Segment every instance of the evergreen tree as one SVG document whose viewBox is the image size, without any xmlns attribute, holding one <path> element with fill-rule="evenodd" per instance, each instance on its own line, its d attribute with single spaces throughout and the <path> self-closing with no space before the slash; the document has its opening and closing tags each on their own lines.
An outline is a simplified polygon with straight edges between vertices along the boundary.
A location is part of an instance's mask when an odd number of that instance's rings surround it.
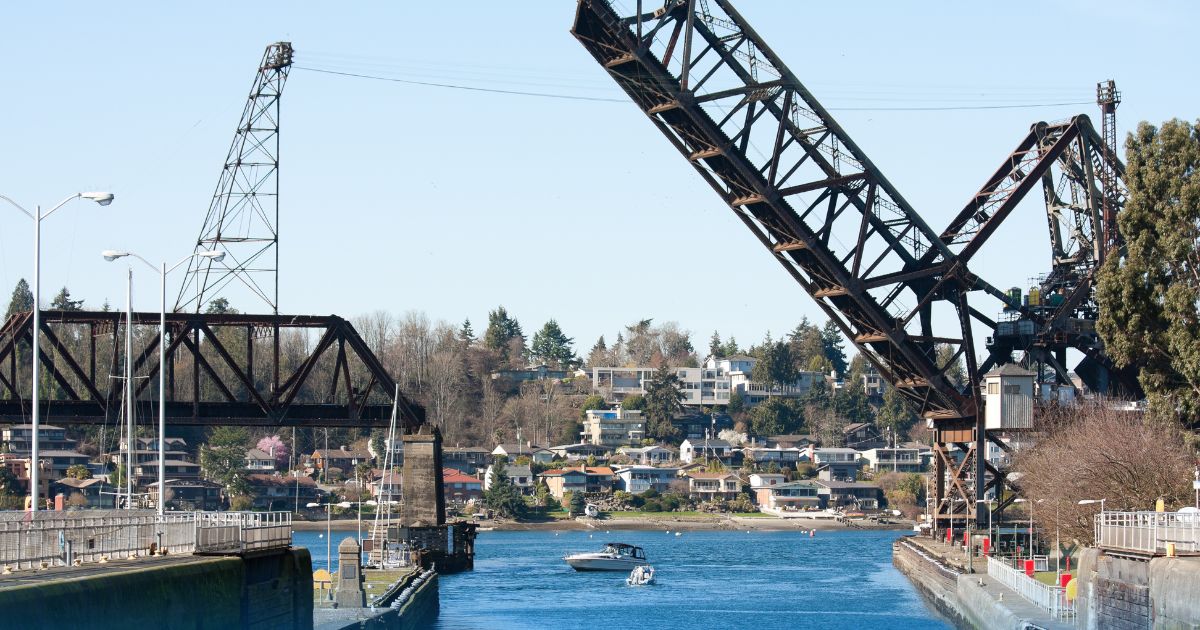
<svg viewBox="0 0 1200 630">
<path fill-rule="evenodd" d="M 593 394 L 588 396 L 583 403 L 580 410 L 580 418 L 586 418 L 586 410 L 604 410 L 608 408 L 608 406 L 602 396 Z"/>
<path fill-rule="evenodd" d="M 632 394 L 625 397 L 621 402 L 621 408 L 627 410 L 632 410 L 645 411 L 647 402 L 645 397 L 639 394 Z"/>
<path fill-rule="evenodd" d="M 72 300 L 68 289 L 64 286 L 56 295 L 50 305 L 51 310 L 74 311 L 81 311 L 84 300 Z"/>
<path fill-rule="evenodd" d="M 513 358 L 514 340 L 519 340 L 523 346 L 524 336 L 519 323 L 515 318 L 511 318 L 503 306 L 499 306 L 497 309 L 489 312 L 489 324 L 484 334 L 483 341 L 485 347 L 499 352 L 503 358 L 507 360 Z"/>
<path fill-rule="evenodd" d="M 710 356 L 715 359 L 725 358 L 723 351 L 724 350 L 719 333 L 714 330 L 710 339 L 709 347 L 708 351 Z"/>
<path fill-rule="evenodd" d="M 751 378 L 756 382 L 770 386 L 778 386 L 789 385 L 795 382 L 799 376 L 788 344 L 782 341 L 774 342 L 769 337 L 757 351 L 758 360 L 752 369 Z"/>
<path fill-rule="evenodd" d="M 664 365 L 659 367 L 650 381 L 645 385 L 646 393 L 645 398 L 646 436 L 663 440 L 677 437 L 678 431 L 671 422 L 675 415 L 682 412 L 683 407 L 681 401 L 685 398 L 681 391 L 679 378 L 673 370 Z"/>
<path fill-rule="evenodd" d="M 208 306 L 206 309 L 206 314 L 237 314 L 239 311 L 231 306 L 228 300 L 223 297 L 218 297 L 209 302 Z"/>
<path fill-rule="evenodd" d="M 496 460 L 491 467 L 492 481 L 490 487 L 485 492 L 483 497 L 484 503 L 502 517 L 511 518 L 522 518 L 526 513 L 526 505 L 523 497 L 506 473 L 506 460 L 501 457 Z"/>
<path fill-rule="evenodd" d="M 825 358 L 829 361 L 832 368 L 840 375 L 845 375 L 847 367 L 847 362 L 843 347 L 842 333 L 835 323 L 830 319 L 825 325 L 820 334 L 823 346 Z"/>
<path fill-rule="evenodd" d="M 954 347 L 948 344 L 938 344 L 936 347 L 936 361 L 938 366 L 949 366 L 946 372 L 947 377 L 953 385 L 961 390 L 967 385 L 967 375 L 962 360 L 962 356 L 955 357 L 956 351 Z"/>
<path fill-rule="evenodd" d="M 473 331 L 469 318 L 465 319 L 459 332 L 459 340 L 463 343 L 468 346 L 472 345 L 475 341 L 475 337 Z"/>
<path fill-rule="evenodd" d="M 200 464 L 208 478 L 221 484 L 229 497 L 246 495 L 248 491 L 245 474 L 245 455 L 250 436 L 244 427 L 219 426 L 213 429 L 206 444 L 200 450 Z"/>
<path fill-rule="evenodd" d="M 12 314 L 31 311 L 33 308 L 34 297 L 26 280 L 22 278 L 18 282 L 14 288 L 6 314 L 6 319 L 11 318 Z"/>
<path fill-rule="evenodd" d="M 541 330 L 535 333 L 530 348 L 531 355 L 536 358 L 550 365 L 556 365 L 564 368 L 576 362 L 572 345 L 573 339 L 565 335 L 555 320 L 551 319 L 545 323 Z"/>
<path fill-rule="evenodd" d="M 912 406 L 897 389 L 891 386 L 886 386 L 882 398 L 882 404 L 876 416 L 876 422 L 881 431 L 885 429 L 891 429 L 896 436 L 907 436 L 911 427 L 918 421 Z"/>
<path fill-rule="evenodd" d="M 1191 426 L 1200 426 L 1200 216 L 1200 125 L 1176 119 L 1163 123 L 1161 129 L 1142 121 L 1126 142 L 1128 200 L 1117 218 L 1125 246 L 1124 256 L 1108 255 L 1100 272 L 1097 291 L 1100 314 L 1097 327 L 1108 353 L 1119 366 L 1138 370 L 1138 379 L 1156 417 L 1182 419 Z"/>
<path fill-rule="evenodd" d="M 776 435 L 799 433 L 803 426 L 803 414 L 800 403 L 796 400 L 780 398 L 769 398 L 750 409 L 748 413 L 750 417 L 750 427 L 754 434 L 762 437 Z"/>
<path fill-rule="evenodd" d="M 588 354 L 587 367 L 591 368 L 598 367 L 605 367 L 609 360 L 609 355 L 603 334 L 601 335 Z"/>
</svg>

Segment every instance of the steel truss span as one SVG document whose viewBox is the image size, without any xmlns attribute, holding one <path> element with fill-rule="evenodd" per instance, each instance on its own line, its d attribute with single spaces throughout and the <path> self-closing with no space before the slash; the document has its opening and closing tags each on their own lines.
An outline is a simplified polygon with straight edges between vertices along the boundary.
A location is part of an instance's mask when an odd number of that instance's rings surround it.
<svg viewBox="0 0 1200 630">
<path fill-rule="evenodd" d="M 390 419 L 397 385 L 351 324 L 338 316 L 311 316 L 171 313 L 167 315 L 167 418 L 172 425 L 232 425 L 282 427 L 387 427 Z M 123 384 L 109 375 L 122 373 L 125 314 L 116 312 L 42 311 L 41 359 L 49 386 L 41 403 L 46 421 L 58 424 L 92 424 L 113 422 L 121 411 Z M 0 329 L 0 421 L 23 422 L 31 412 L 28 363 L 33 331 L 32 312 L 13 314 Z M 136 354 L 133 358 L 133 372 L 139 381 L 135 389 L 136 413 L 147 418 L 157 415 L 158 387 L 159 312 L 133 313 Z M 399 422 L 408 430 L 425 422 L 424 409 L 401 394 L 398 404 Z"/>
<path fill-rule="evenodd" d="M 607 0 L 579 0 L 572 33 L 578 40 L 868 360 L 930 422 L 935 432 L 935 518 L 943 526 L 957 514 L 978 517 L 986 508 L 970 508 L 987 488 L 1004 483 L 1004 475 L 981 458 L 987 437 L 982 424 L 981 375 L 1014 357 L 1060 357 L 1068 346 L 1083 350 L 1102 373 L 1108 366 L 1091 326 L 1076 320 L 1094 320 L 1093 273 L 1103 254 L 1101 201 L 1108 192 L 1094 172 L 1101 163 L 1117 174 L 1124 171 L 1101 146 L 1085 115 L 1057 125 L 1039 124 L 943 232 L 931 228 L 727 0 L 671 0 L 650 11 L 638 0 L 635 15 L 619 15 Z M 1043 186 L 1052 234 L 1056 234 L 1053 278 L 1070 296 L 1055 313 L 1028 307 L 969 271 L 968 263 L 1015 207 L 1040 182 Z M 987 313 L 1001 310 L 1034 323 L 1034 335 L 1010 338 L 996 337 L 997 320 Z M 949 376 L 959 358 L 966 365 L 968 384 L 960 388 Z M 975 330 L 988 331 L 987 351 L 978 357 Z M 934 331 L 934 320 L 958 322 L 954 330 Z M 957 464 L 947 448 L 954 443 L 967 455 Z M 938 361 L 938 345 L 952 348 L 950 361 Z"/>
</svg>

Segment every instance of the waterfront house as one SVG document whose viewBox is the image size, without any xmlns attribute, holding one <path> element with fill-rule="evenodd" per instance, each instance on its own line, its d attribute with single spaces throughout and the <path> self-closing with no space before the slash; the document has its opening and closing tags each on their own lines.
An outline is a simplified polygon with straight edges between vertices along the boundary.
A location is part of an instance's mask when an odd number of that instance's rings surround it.
<svg viewBox="0 0 1200 630">
<path fill-rule="evenodd" d="M 549 450 L 529 443 L 523 444 L 511 444 L 501 444 L 495 447 L 491 452 L 493 459 L 497 456 L 502 456 L 506 457 L 509 463 L 515 463 L 518 458 L 523 457 L 528 457 L 532 463 L 546 464 L 550 462 L 554 459 L 554 453 Z M 486 464 L 490 466 L 491 460 Z"/>
<path fill-rule="evenodd" d="M 368 452 L 381 467 L 384 463 L 384 459 L 390 449 L 391 453 L 393 466 L 403 466 L 403 441 L 399 439 L 395 440 L 394 446 L 390 438 L 385 437 L 382 441 L 382 448 L 376 449 L 375 440 L 369 440 L 367 447 Z M 443 458 L 445 461 L 445 452 L 450 449 L 444 446 L 443 451 Z"/>
<path fill-rule="evenodd" d="M 630 458 L 634 463 L 646 465 L 659 465 L 678 460 L 678 450 L 673 447 L 658 445 L 651 445 L 642 447 L 623 446 L 617 449 L 618 454 L 624 455 Z"/>
<path fill-rule="evenodd" d="M 570 462 L 581 461 L 585 461 L 590 457 L 594 457 L 596 460 L 603 461 L 607 460 L 612 451 L 611 447 L 586 443 L 554 446 L 549 448 L 556 458 L 563 459 Z"/>
<path fill-rule="evenodd" d="M 549 493 L 558 500 L 562 500 L 566 492 L 611 492 L 614 478 L 614 471 L 608 467 L 591 467 L 581 466 L 577 468 L 570 468 L 547 470 L 538 476 L 546 483 Z"/>
<path fill-rule="evenodd" d="M 245 466 L 246 470 L 254 473 L 267 473 L 274 472 L 275 468 L 275 459 L 271 454 L 256 448 L 252 448 L 247 451 L 245 457 Z"/>
<path fill-rule="evenodd" d="M 820 493 L 821 488 L 816 481 L 793 481 L 754 489 L 755 502 L 763 509 L 776 511 L 810 509 L 819 509 L 823 503 Z"/>
<path fill-rule="evenodd" d="M 464 504 L 470 501 L 480 499 L 482 495 L 482 481 L 477 478 L 466 475 L 455 469 L 449 468 L 443 470 L 443 490 L 445 501 L 449 504 Z"/>
<path fill-rule="evenodd" d="M 833 508 L 841 508 L 863 510 L 877 510 L 883 506 L 883 493 L 881 488 L 875 484 L 818 479 L 811 482 L 818 486 L 818 492 L 822 499 L 822 507 Z"/>
<path fill-rule="evenodd" d="M 689 496 L 694 500 L 703 501 L 726 500 L 736 499 L 741 489 L 741 481 L 736 474 L 721 472 L 692 472 L 687 474 Z"/>
<path fill-rule="evenodd" d="M 91 509 L 102 508 L 113 508 L 115 488 L 104 479 L 92 478 L 83 480 L 69 477 L 65 477 L 51 483 L 51 496 L 64 495 L 64 504 L 68 507 L 75 507 Z M 71 498 L 78 494 L 83 500 L 83 505 L 76 506 L 71 504 Z"/>
<path fill-rule="evenodd" d="M 222 500 L 222 487 L 219 483 L 202 479 L 167 479 L 165 484 L 167 488 L 167 509 L 188 511 L 197 510 L 217 510 L 221 508 Z M 157 505 L 158 483 L 154 482 L 148 485 L 151 505 Z"/>
<path fill-rule="evenodd" d="M 494 458 L 490 450 L 479 447 L 456 447 L 443 447 L 442 460 L 443 468 L 453 468 L 467 474 L 473 474 L 478 470 L 490 466 Z"/>
<path fill-rule="evenodd" d="M 246 476 L 254 509 L 267 510 L 292 510 L 298 505 L 303 508 L 308 502 L 318 502 L 322 494 L 313 478 L 305 476 L 288 476 L 277 474 L 254 473 Z"/>
<path fill-rule="evenodd" d="M 705 435 L 716 436 L 723 430 L 733 428 L 734 424 L 732 417 L 727 414 L 719 412 L 714 412 L 710 414 L 698 413 L 693 412 L 671 418 L 671 423 L 681 437 L 695 441 L 704 439 Z"/>
<path fill-rule="evenodd" d="M 355 467 L 362 463 L 368 463 L 372 460 L 369 452 L 349 449 L 346 445 L 336 449 L 317 449 L 311 457 L 315 470 L 327 475 L 335 469 L 339 471 L 345 476 L 352 477 Z"/>
<path fill-rule="evenodd" d="M 166 479 L 191 480 L 197 480 L 201 478 L 201 466 L 192 462 L 181 460 L 168 459 L 163 463 Z M 158 481 L 158 461 L 148 461 L 134 466 L 133 483 L 136 488 L 143 489 L 149 488 L 150 484 Z"/>
<path fill-rule="evenodd" d="M 58 479 L 64 477 L 68 468 L 72 466 L 87 466 L 90 456 L 71 450 L 48 449 L 39 451 L 39 458 L 42 465 L 41 469 L 52 479 Z"/>
<path fill-rule="evenodd" d="M 725 440 L 715 438 L 703 439 L 694 440 L 685 439 L 680 446 L 680 460 L 685 463 L 691 463 L 708 459 L 714 459 L 720 461 L 727 466 L 732 464 L 733 454 L 731 445 Z"/>
<path fill-rule="evenodd" d="M 508 464 L 504 469 L 506 475 L 511 483 L 523 494 L 527 494 L 531 493 L 534 487 L 534 478 L 529 466 Z M 483 490 L 489 490 L 492 486 L 495 477 L 493 467 L 488 467 L 483 480 Z"/>
<path fill-rule="evenodd" d="M 786 475 L 777 473 L 752 473 L 748 478 L 750 487 L 752 492 L 752 496 L 757 496 L 753 494 L 757 489 L 770 487 L 781 484 L 786 482 Z"/>
<path fill-rule="evenodd" d="M 618 466 L 614 468 L 617 479 L 617 485 L 619 489 L 632 494 L 641 494 L 652 489 L 660 493 L 669 492 L 671 483 L 676 480 L 679 468 L 662 468 L 644 465 L 632 465 L 630 466 Z"/>
</svg>

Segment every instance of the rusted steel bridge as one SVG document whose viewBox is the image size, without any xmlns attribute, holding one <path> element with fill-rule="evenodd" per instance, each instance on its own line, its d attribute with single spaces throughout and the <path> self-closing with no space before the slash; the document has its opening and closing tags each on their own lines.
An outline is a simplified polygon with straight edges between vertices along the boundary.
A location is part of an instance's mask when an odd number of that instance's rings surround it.
<svg viewBox="0 0 1200 630">
<path fill-rule="evenodd" d="M 132 318 L 136 349 L 131 358 L 135 379 L 136 414 L 147 418 L 157 414 L 158 348 L 165 347 L 167 368 L 165 396 L 168 422 L 173 425 L 232 425 L 278 427 L 387 427 L 397 391 L 395 382 L 349 321 L 336 316 L 167 313 L 165 345 L 159 335 L 159 313 L 134 312 Z M 44 421 L 60 424 L 98 424 L 116 420 L 122 406 L 123 382 L 109 376 L 123 373 L 125 314 L 115 311 L 41 311 L 41 357 L 46 383 L 41 409 Z M 29 392 L 29 354 L 32 350 L 33 320 L 31 312 L 15 314 L 0 327 L 0 421 L 24 422 L 33 410 Z M 412 428 L 424 422 L 424 409 L 401 394 L 397 402 L 399 427 Z"/>
</svg>

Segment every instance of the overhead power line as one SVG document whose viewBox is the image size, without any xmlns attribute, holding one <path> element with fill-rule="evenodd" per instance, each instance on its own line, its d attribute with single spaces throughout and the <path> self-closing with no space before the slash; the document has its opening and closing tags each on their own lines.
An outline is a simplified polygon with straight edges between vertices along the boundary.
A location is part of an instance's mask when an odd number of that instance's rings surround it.
<svg viewBox="0 0 1200 630">
<path fill-rule="evenodd" d="M 492 88 L 454 83 L 413 80 L 372 74 L 325 69 L 306 66 L 294 65 L 294 69 L 339 76 L 429 87 L 511 95 L 569 100 L 616 103 L 626 104 L 629 100 L 620 98 L 598 97 L 556 93 Z M 1063 102 L 979 105 L 911 106 L 829 107 L 830 111 L 955 111 L 1038 108 L 1083 105 L 1091 104 L 1091 101 L 1061 101 Z"/>
</svg>

